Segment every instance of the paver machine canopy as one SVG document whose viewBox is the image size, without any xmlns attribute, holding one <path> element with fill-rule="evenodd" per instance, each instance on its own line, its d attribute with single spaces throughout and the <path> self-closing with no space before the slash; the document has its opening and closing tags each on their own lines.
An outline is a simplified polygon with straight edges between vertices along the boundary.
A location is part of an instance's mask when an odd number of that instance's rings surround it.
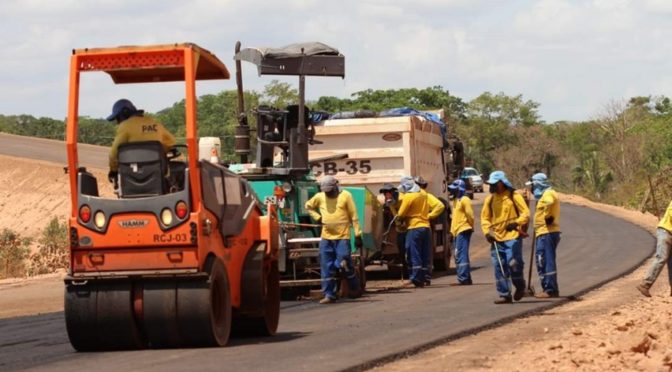
<svg viewBox="0 0 672 372">
<path fill-rule="evenodd" d="M 281 122 L 277 122 L 279 116 L 270 115 L 270 112 L 259 111 L 257 127 L 258 132 L 257 139 L 258 144 L 257 148 L 256 165 L 260 168 L 273 166 L 274 150 L 278 147 L 283 150 L 283 156 L 286 160 L 282 167 L 276 167 L 275 173 L 282 172 L 292 172 L 305 174 L 309 172 L 308 146 L 313 140 L 314 134 L 307 115 L 305 104 L 305 76 L 328 76 L 345 77 L 345 57 L 334 48 L 318 42 L 292 44 L 281 48 L 246 48 L 240 51 L 240 43 L 237 44 L 235 57 L 237 69 L 237 83 L 239 91 L 239 100 L 243 99 L 240 61 L 250 62 L 256 65 L 259 75 L 278 75 L 299 76 L 299 98 L 298 105 L 288 107 L 289 115 L 285 115 Z M 249 143 L 237 142 L 237 152 L 249 147 Z M 246 122 L 241 122 L 240 133 L 244 135 L 245 126 Z M 243 102 L 239 101 L 239 114 L 242 110 Z M 244 118 L 244 114 L 239 117 Z"/>
<path fill-rule="evenodd" d="M 306 201 L 319 190 L 311 171 L 311 161 L 308 157 L 310 145 L 318 142 L 314 139 L 315 130 L 305 103 L 305 81 L 307 76 L 324 77 L 345 77 L 345 58 L 337 49 L 318 42 L 292 44 L 279 48 L 240 48 L 240 43 L 236 44 L 235 55 L 239 105 L 239 124 L 236 130 L 236 153 L 241 156 L 241 163 L 246 163 L 250 151 L 249 130 L 244 105 L 241 60 L 255 64 L 259 75 L 274 75 L 297 76 L 299 81 L 298 103 L 280 108 L 261 106 L 253 109 L 256 120 L 256 163 L 241 170 L 241 174 L 248 179 L 260 199 L 268 201 L 277 207 L 281 228 L 279 258 L 282 287 L 306 287 L 320 285 L 320 280 L 317 244 L 320 240 L 318 227 L 312 223 L 304 206 Z M 361 198 L 360 213 L 360 221 L 364 220 L 364 198 Z M 356 272 L 364 273 L 363 260 L 359 259 L 360 265 Z M 355 257 L 361 257 L 360 252 L 355 252 Z"/>
<path fill-rule="evenodd" d="M 72 209 L 69 222 L 71 264 L 65 282 L 65 310 L 66 326 L 71 344 L 79 351 L 152 347 L 221 346 L 226 345 L 233 326 L 242 333 L 272 335 L 277 330 L 279 311 L 279 291 L 277 263 L 277 220 L 272 208 L 264 215 L 246 180 L 217 163 L 199 161 L 196 86 L 196 80 L 229 79 L 229 72 L 214 54 L 193 44 L 179 44 L 74 50 L 71 58 L 69 103 L 66 135 Z M 135 83 L 184 82 L 185 92 L 186 160 L 165 160 L 162 148 L 155 143 L 131 142 L 128 150 L 119 150 L 119 164 L 129 164 L 127 173 L 159 172 L 156 189 L 138 194 L 119 194 L 119 199 L 99 196 L 96 177 L 78 164 L 77 143 L 80 77 L 83 72 L 105 72 L 118 84 Z M 181 184 L 162 187 L 166 163 L 176 163 L 169 174 L 182 173 Z M 120 168 L 121 183 L 125 176 Z"/>
</svg>

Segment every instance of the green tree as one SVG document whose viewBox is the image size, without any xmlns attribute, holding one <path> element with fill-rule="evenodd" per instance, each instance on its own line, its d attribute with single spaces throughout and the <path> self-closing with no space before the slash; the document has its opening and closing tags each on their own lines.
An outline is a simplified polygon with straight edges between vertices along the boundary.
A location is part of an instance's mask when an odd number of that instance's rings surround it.
<svg viewBox="0 0 672 372">
<path fill-rule="evenodd" d="M 220 157 L 226 161 L 233 162 L 237 161 L 234 151 L 234 133 L 237 122 L 237 90 L 227 90 L 216 94 L 204 95 L 197 99 L 198 137 L 219 137 L 222 142 L 222 153 Z M 178 143 L 183 143 L 186 136 L 185 127 L 185 103 L 183 99 L 169 108 L 160 111 L 156 116 L 176 137 Z M 249 124 L 252 129 L 256 129 L 256 123 L 251 110 L 259 105 L 260 95 L 253 91 L 245 91 L 244 96 L 245 106 Z M 255 141 L 252 141 L 253 151 Z"/>
<path fill-rule="evenodd" d="M 609 186 L 614 180 L 611 172 L 607 169 L 604 166 L 600 160 L 598 152 L 594 151 L 589 157 L 584 160 L 582 164 L 574 168 L 573 174 L 574 176 L 573 181 L 575 185 L 581 188 L 587 188 L 592 195 L 590 195 L 600 200 L 602 199 Z"/>
<path fill-rule="evenodd" d="M 3 267 L 3 277 L 13 277 L 25 275 L 25 260 L 28 256 L 29 250 L 30 239 L 22 237 L 15 231 L 5 228 L 0 233 L 0 262 Z"/>
<path fill-rule="evenodd" d="M 273 80 L 265 86 L 261 100 L 261 104 L 271 106 L 277 108 L 284 108 L 289 105 L 298 103 L 298 93 L 297 89 L 292 87 L 291 84 L 277 80 Z"/>
<path fill-rule="evenodd" d="M 496 95 L 486 92 L 466 104 L 465 119 L 458 121 L 458 136 L 466 142 L 466 154 L 473 162 L 475 166 L 485 173 L 492 171 L 496 164 L 495 160 L 497 156 L 519 145 L 517 136 L 511 129 L 517 127 L 527 128 L 542 123 L 537 111 L 539 104 L 530 100 L 524 101 L 521 95 L 511 97 L 501 93 Z M 518 151 L 525 151 L 525 149 L 518 147 Z"/>
</svg>

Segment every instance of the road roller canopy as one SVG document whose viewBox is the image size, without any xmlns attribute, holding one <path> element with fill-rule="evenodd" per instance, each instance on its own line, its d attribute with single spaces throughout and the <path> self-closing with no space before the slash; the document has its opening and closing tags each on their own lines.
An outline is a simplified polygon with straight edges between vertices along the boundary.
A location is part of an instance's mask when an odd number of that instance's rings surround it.
<svg viewBox="0 0 672 372">
<path fill-rule="evenodd" d="M 148 46 L 123 46 L 112 48 L 90 48 L 73 50 L 73 55 L 77 56 L 77 68 L 79 72 L 102 71 L 110 75 L 116 84 L 185 81 L 185 50 L 190 49 L 194 51 L 195 80 L 229 79 L 230 75 L 225 65 L 211 52 L 192 43 L 177 44 L 156 45 Z"/>
<path fill-rule="evenodd" d="M 336 49 L 320 42 L 308 42 L 292 44 L 279 48 L 245 48 L 237 53 L 233 59 L 246 61 L 257 65 L 259 75 L 274 75 L 339 76 L 345 78 L 345 57 Z"/>
</svg>

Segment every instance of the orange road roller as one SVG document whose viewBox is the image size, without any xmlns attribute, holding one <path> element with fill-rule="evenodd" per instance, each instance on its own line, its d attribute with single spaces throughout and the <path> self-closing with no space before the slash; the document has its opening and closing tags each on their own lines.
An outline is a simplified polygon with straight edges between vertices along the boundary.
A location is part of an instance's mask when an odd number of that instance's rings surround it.
<svg viewBox="0 0 672 372">
<path fill-rule="evenodd" d="M 65 284 L 65 316 L 67 332 L 72 346 L 79 351 L 174 347 L 222 346 L 227 344 L 230 334 L 270 336 L 275 334 L 278 326 L 280 306 L 277 242 L 278 226 L 276 212 L 262 214 L 262 206 L 245 180 L 210 158 L 210 153 L 199 155 L 196 80 L 230 79 L 228 69 L 214 54 L 194 44 L 179 44 L 73 50 L 70 63 L 69 96 L 66 135 L 71 204 L 69 227 L 71 262 Z M 117 154 L 118 172 L 114 179 L 116 195 L 99 196 L 98 179 L 78 163 L 78 115 L 81 73 L 105 72 L 118 84 L 185 82 L 185 142 L 167 150 L 159 141 L 127 142 L 119 145 Z"/>
</svg>

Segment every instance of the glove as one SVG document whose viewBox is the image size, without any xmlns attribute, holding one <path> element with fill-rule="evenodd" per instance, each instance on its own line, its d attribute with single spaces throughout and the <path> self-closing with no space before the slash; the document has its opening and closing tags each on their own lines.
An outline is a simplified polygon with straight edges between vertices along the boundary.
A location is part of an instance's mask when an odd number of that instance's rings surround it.
<svg viewBox="0 0 672 372">
<path fill-rule="evenodd" d="M 486 240 L 491 244 L 495 242 L 495 240 L 494 236 L 493 236 L 489 233 L 485 235 Z"/>
<path fill-rule="evenodd" d="M 359 236 L 355 237 L 355 247 L 359 249 L 363 247 L 363 241 L 361 237 L 362 236 Z"/>
<path fill-rule="evenodd" d="M 117 178 L 118 174 L 118 172 L 116 171 L 109 171 L 108 174 L 108 179 L 110 183 L 114 183 Z"/>
<path fill-rule="evenodd" d="M 507 224 L 505 229 L 507 230 L 505 231 L 513 231 L 517 229 L 518 227 L 518 223 L 514 222 Z"/>
<path fill-rule="evenodd" d="M 554 217 L 553 216 L 549 216 L 545 218 L 545 221 L 546 225 L 550 225 L 553 224 L 554 220 Z"/>
</svg>

